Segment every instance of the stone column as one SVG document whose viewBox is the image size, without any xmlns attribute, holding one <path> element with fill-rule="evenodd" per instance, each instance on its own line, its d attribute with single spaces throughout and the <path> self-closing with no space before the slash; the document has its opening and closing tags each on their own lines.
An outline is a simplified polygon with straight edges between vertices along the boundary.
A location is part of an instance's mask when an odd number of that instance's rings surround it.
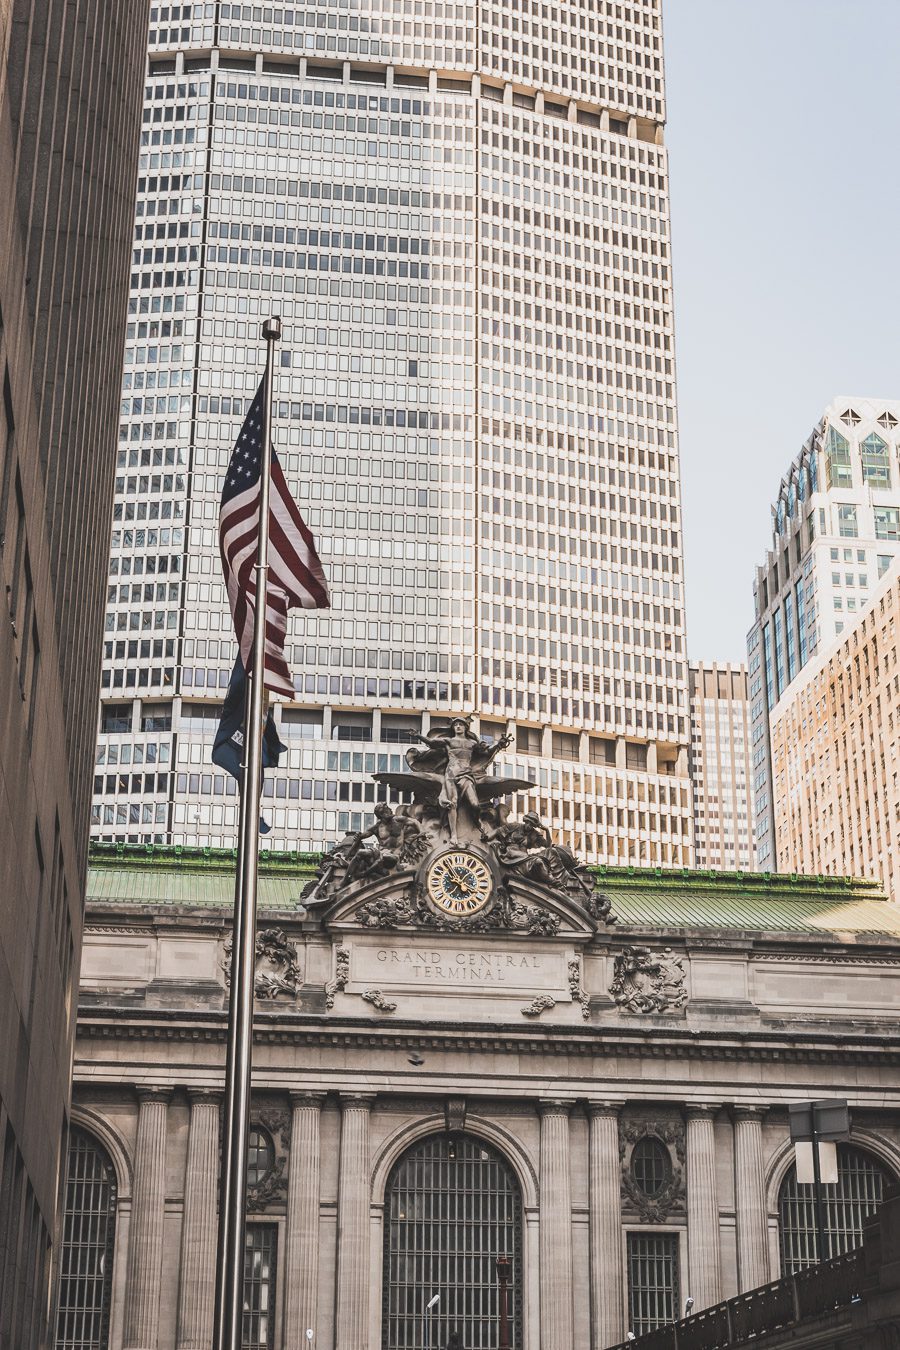
<svg viewBox="0 0 900 1350">
<path fill-rule="evenodd" d="M 219 1153 L 220 1094 L 211 1090 L 188 1089 L 188 1097 L 191 1107 L 184 1198 L 177 1332 L 177 1350 L 208 1350 L 212 1343 L 216 1270 L 217 1220 Z"/>
<path fill-rule="evenodd" d="M 123 1350 L 157 1350 L 163 1250 L 166 1158 L 167 1109 L 171 1089 L 140 1089 L 138 1093 L 139 1111 L 134 1163 L 134 1178 L 124 1320 Z"/>
<path fill-rule="evenodd" d="M 719 1233 L 719 1216 L 716 1177 L 715 1142 L 713 1118 L 717 1108 L 710 1106 L 691 1106 L 686 1113 L 686 1169 L 688 1248 L 688 1287 L 684 1293 L 694 1298 L 694 1311 L 698 1312 L 721 1301 L 722 1296 Z"/>
<path fill-rule="evenodd" d="M 285 1321 L 284 1344 L 289 1347 L 306 1345 L 305 1334 L 308 1327 L 316 1333 L 318 1270 L 320 1187 L 320 1112 L 325 1093 L 291 1093 L 292 1125 L 288 1179 L 286 1253 L 284 1270 L 285 1292 L 284 1315 Z"/>
<path fill-rule="evenodd" d="M 559 1101 L 540 1102 L 540 1302 L 541 1350 L 573 1350 L 573 1268 L 569 1133 L 570 1103 Z"/>
<path fill-rule="evenodd" d="M 592 1346 L 598 1350 L 621 1341 L 624 1336 L 624 1298 L 621 1218 L 621 1193 L 618 1120 L 619 1108 L 613 1104 L 589 1102 L 589 1219 Z"/>
<path fill-rule="evenodd" d="M 762 1147 L 762 1120 L 765 1108 L 737 1108 L 734 1113 L 736 1219 L 739 1293 L 751 1290 L 769 1282 L 770 1276 L 768 1256 L 767 1225 Z"/>
<path fill-rule="evenodd" d="M 370 1259 L 370 1204 L 369 1117 L 374 1094 L 345 1094 L 339 1099 L 342 1114 L 337 1241 L 336 1324 L 335 1350 L 358 1350 L 367 1345 L 369 1333 Z"/>
</svg>

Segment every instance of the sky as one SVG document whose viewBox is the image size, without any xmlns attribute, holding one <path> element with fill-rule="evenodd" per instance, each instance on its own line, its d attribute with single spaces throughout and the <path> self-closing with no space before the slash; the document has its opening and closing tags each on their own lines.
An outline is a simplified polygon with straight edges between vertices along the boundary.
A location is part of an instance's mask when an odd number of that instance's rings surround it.
<svg viewBox="0 0 900 1350">
<path fill-rule="evenodd" d="M 833 396 L 900 397 L 900 0 L 663 0 L 666 57 L 679 413 L 684 515 L 688 649 L 691 660 L 742 662 L 753 613 L 752 581 L 771 536 L 771 508 L 782 476 Z"/>
</svg>

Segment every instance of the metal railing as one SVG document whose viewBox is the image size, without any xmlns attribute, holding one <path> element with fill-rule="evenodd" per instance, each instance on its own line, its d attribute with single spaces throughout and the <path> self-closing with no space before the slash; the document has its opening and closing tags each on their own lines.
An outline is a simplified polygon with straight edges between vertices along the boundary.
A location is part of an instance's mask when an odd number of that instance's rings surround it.
<svg viewBox="0 0 900 1350">
<path fill-rule="evenodd" d="M 762 1335 L 795 1325 L 810 1317 L 849 1305 L 858 1297 L 863 1273 L 862 1248 L 741 1295 L 672 1324 L 619 1344 L 613 1350 L 728 1350 L 757 1339 Z"/>
</svg>

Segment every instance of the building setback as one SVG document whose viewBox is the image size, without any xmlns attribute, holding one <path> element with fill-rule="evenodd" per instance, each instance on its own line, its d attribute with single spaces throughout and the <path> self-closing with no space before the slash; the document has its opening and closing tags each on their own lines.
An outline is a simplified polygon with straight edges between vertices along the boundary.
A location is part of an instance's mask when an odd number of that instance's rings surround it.
<svg viewBox="0 0 900 1350">
<path fill-rule="evenodd" d="M 690 1296 L 696 1311 L 814 1263 L 818 1256 L 809 1188 L 797 1186 L 788 1126 L 789 1102 L 845 1096 L 852 1112 L 850 1140 L 840 1146 L 840 1184 L 828 1193 L 831 1254 L 852 1249 L 887 1184 L 900 1178 L 894 976 L 900 955 L 900 912 L 868 881 L 600 868 L 593 897 L 548 890 L 519 874 L 515 906 L 455 919 L 390 875 L 347 885 L 324 904 L 308 894 L 313 861 L 271 855 L 262 866 L 250 1176 L 246 1346 L 294 1350 L 309 1327 L 320 1350 L 423 1346 L 425 1303 L 440 1292 L 426 1343 L 444 1347 L 455 1329 L 465 1347 L 497 1344 L 496 1255 L 510 1257 L 512 1343 L 526 1350 L 599 1350 L 676 1319 Z M 84 1208 L 99 1217 L 89 1245 L 103 1277 L 79 1292 L 85 1327 L 109 1326 L 109 1347 L 209 1345 L 214 1271 L 215 1199 L 233 857 L 189 849 L 103 846 L 95 855 L 77 1041 L 74 1146 L 92 1166 L 92 1184 L 72 1199 L 72 1223 Z"/>
<path fill-rule="evenodd" d="M 753 870 L 755 862 L 751 785 L 750 726 L 747 675 L 746 667 L 691 664 L 690 671 L 691 725 L 691 775 L 694 798 L 695 864 L 702 868 Z"/>
<path fill-rule="evenodd" d="M 215 521 L 225 465 L 261 369 L 260 319 L 277 310 L 285 323 L 276 382 L 277 443 L 287 477 L 315 534 L 330 578 L 333 611 L 294 617 L 289 652 L 298 697 L 277 716 L 289 753 L 266 787 L 274 847 L 319 848 L 372 819 L 375 769 L 399 771 L 405 747 L 450 707 L 479 712 L 482 735 L 514 732 L 518 772 L 538 775 L 530 806 L 542 811 L 559 838 L 589 858 L 669 866 L 691 862 L 691 824 L 668 190 L 660 0 L 567 0 L 548 13 L 536 0 L 441 6 L 427 1 L 413 19 L 398 1 L 366 12 L 318 7 L 232 5 L 176 23 L 154 8 L 139 173 L 92 835 L 98 840 L 231 846 L 236 828 L 235 786 L 209 764 L 212 733 L 235 653 L 219 569 Z"/>
<path fill-rule="evenodd" d="M 106 540 L 113 488 L 118 392 L 128 289 L 128 245 L 132 214 L 147 17 L 146 5 L 13 0 L 0 8 L 0 570 L 6 612 L 0 627 L 0 1159 L 0 1343 L 23 1350 L 46 1343 L 50 1268 L 54 1261 L 61 1146 L 68 1124 L 77 971 L 79 962 L 103 621 Z"/>
<path fill-rule="evenodd" d="M 772 513 L 772 544 L 754 582 L 755 623 L 747 636 L 757 865 L 763 871 L 777 867 L 769 721 L 786 689 L 810 660 L 853 623 L 900 549 L 900 402 L 839 395 L 827 408 L 782 481 Z"/>
<path fill-rule="evenodd" d="M 895 564 L 853 626 L 803 671 L 784 693 L 771 719 L 774 820 L 778 870 L 832 874 L 850 873 L 878 878 L 895 900 L 900 896 L 900 785 L 898 781 L 900 685 L 897 629 L 900 616 L 900 571 Z"/>
</svg>

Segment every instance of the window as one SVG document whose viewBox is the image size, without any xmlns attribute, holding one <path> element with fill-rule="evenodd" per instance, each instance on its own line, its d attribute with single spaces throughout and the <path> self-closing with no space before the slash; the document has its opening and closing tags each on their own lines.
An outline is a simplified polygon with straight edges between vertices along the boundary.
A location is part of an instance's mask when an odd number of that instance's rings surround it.
<svg viewBox="0 0 900 1350">
<path fill-rule="evenodd" d="M 552 754 L 554 758 L 569 760 L 579 760 L 579 735 L 570 733 L 552 732 Z"/>
<path fill-rule="evenodd" d="M 616 740 L 592 737 L 589 742 L 589 748 L 590 762 L 594 764 L 602 764 L 614 766 L 616 762 Z"/>
<path fill-rule="evenodd" d="M 651 1198 L 658 1196 L 671 1178 L 672 1168 L 669 1152 L 660 1140 L 650 1135 L 639 1140 L 632 1151 L 630 1166 L 634 1183 L 643 1194 Z"/>
<path fill-rule="evenodd" d="M 271 1139 L 265 1131 L 259 1128 L 252 1128 L 249 1134 L 248 1147 L 247 1180 L 248 1188 L 255 1188 L 262 1182 L 271 1170 L 274 1163 L 274 1151 Z"/>
<path fill-rule="evenodd" d="M 126 733 L 131 731 L 132 711 L 130 704 L 122 704 L 114 705 L 110 704 L 103 707 L 101 717 L 101 731 L 105 733 Z"/>
<path fill-rule="evenodd" d="M 891 555 L 877 555 L 877 567 L 879 580 L 887 571 L 893 560 Z"/>
<path fill-rule="evenodd" d="M 877 433 L 872 433 L 863 440 L 861 447 L 862 458 L 863 480 L 875 488 L 890 488 L 891 478 L 887 443 Z"/>
<path fill-rule="evenodd" d="M 858 530 L 857 507 L 851 504 L 839 504 L 837 508 L 838 518 L 838 531 L 841 537 L 858 537 Z"/>
<path fill-rule="evenodd" d="M 648 749 L 647 745 L 627 743 L 625 760 L 626 764 L 626 768 L 636 770 L 646 770 Z"/>
<path fill-rule="evenodd" d="M 244 1305 L 242 1335 L 242 1350 L 273 1350 L 275 1327 L 275 1281 L 277 1246 L 277 1225 L 253 1223 L 247 1226 L 244 1275 Z"/>
<path fill-rule="evenodd" d="M 415 744 L 421 731 L 421 720 L 419 716 L 384 714 L 382 718 L 382 728 L 381 739 L 383 743 L 394 744 Z"/>
<path fill-rule="evenodd" d="M 108 1155 L 92 1137 L 73 1126 L 70 1138 L 59 1282 L 56 1350 L 107 1350 L 108 1343 L 117 1193 L 114 1169 Z"/>
<path fill-rule="evenodd" d="M 664 1233 L 633 1233 L 627 1235 L 628 1271 L 629 1327 L 636 1335 L 653 1330 L 676 1320 L 679 1314 L 678 1280 L 678 1239 L 676 1234 Z"/>
<path fill-rule="evenodd" d="M 387 1189 L 383 1266 L 383 1313 L 382 1344 L 384 1350 L 402 1350 L 421 1346 L 426 1303 L 440 1290 L 441 1299 L 429 1329 L 429 1345 L 444 1346 L 454 1330 L 466 1350 L 484 1350 L 495 1345 L 498 1310 L 497 1256 L 505 1255 L 510 1261 L 509 1309 L 513 1346 L 522 1345 L 521 1198 L 517 1180 L 504 1158 L 483 1141 L 464 1134 L 432 1136 L 413 1146 L 397 1163 Z"/>
<path fill-rule="evenodd" d="M 838 1185 L 824 1187 L 826 1240 L 832 1257 L 851 1250 L 861 1244 L 864 1222 L 880 1204 L 885 1178 L 882 1169 L 871 1156 L 847 1144 L 838 1144 Z M 779 1200 L 779 1218 L 782 1272 L 787 1276 L 819 1262 L 816 1227 L 811 1186 L 798 1186 L 795 1169 L 792 1165 L 782 1184 Z"/>
<path fill-rule="evenodd" d="M 296 737 L 304 739 L 319 739 L 322 735 L 322 716 L 321 711 L 291 708 L 283 708 L 282 715 L 281 730 L 287 737 Z"/>
<path fill-rule="evenodd" d="M 826 482 L 828 488 L 847 488 L 853 486 L 849 441 L 833 427 L 829 427 L 826 454 Z"/>
<path fill-rule="evenodd" d="M 371 742 L 372 738 L 372 731 L 371 718 L 364 715 L 342 714 L 334 718 L 333 727 L 333 734 L 335 739 L 345 741 Z"/>
<path fill-rule="evenodd" d="M 883 507 L 875 506 L 874 511 L 876 539 L 896 540 L 900 539 L 900 508 L 892 507 Z"/>
<path fill-rule="evenodd" d="M 142 706 L 141 715 L 141 731 L 167 731 L 171 729 L 171 705 L 165 704 L 158 705 L 152 704 Z"/>
</svg>

